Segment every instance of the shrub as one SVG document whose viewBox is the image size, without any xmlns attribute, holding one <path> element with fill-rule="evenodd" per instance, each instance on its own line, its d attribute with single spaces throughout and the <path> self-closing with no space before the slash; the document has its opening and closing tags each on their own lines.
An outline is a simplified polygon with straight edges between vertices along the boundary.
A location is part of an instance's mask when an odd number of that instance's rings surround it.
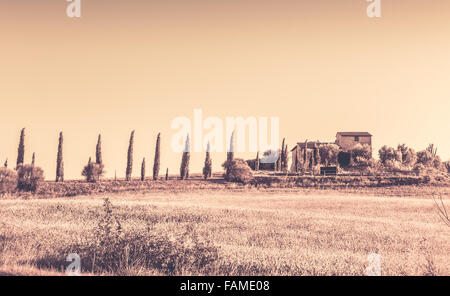
<svg viewBox="0 0 450 296">
<path fill-rule="evenodd" d="M 166 234 L 157 235 L 152 233 L 153 227 L 149 224 L 146 229 L 134 229 L 128 232 L 123 229 L 120 222 L 114 214 L 109 198 L 104 201 L 104 215 L 90 236 L 71 246 L 66 250 L 61 250 L 63 254 L 78 253 L 83 260 L 84 271 L 102 273 L 126 274 L 130 270 L 154 269 L 166 275 L 201 274 L 209 274 L 218 258 L 217 248 L 208 241 L 201 241 L 192 228 L 187 228 L 184 233 L 173 239 Z"/>
<path fill-rule="evenodd" d="M 15 171 L 5 168 L 0 168 L 0 194 L 11 193 L 15 191 L 17 186 L 17 175 Z"/>
<path fill-rule="evenodd" d="M 244 184 L 248 184 L 254 180 L 253 174 L 251 169 L 246 162 L 242 159 L 234 159 L 230 161 L 227 161 L 222 165 L 226 171 L 225 178 L 228 181 L 235 182 L 239 182 Z"/>
<path fill-rule="evenodd" d="M 31 192 L 36 192 L 44 178 L 44 173 L 42 169 L 38 167 L 31 165 L 20 165 L 17 170 L 18 178 L 17 187 L 19 190 Z"/>
<path fill-rule="evenodd" d="M 103 164 L 93 163 L 90 160 L 89 162 L 84 168 L 81 175 L 85 177 L 87 182 L 91 182 L 94 183 L 98 181 L 103 174 L 104 165 Z"/>
<path fill-rule="evenodd" d="M 414 166 L 413 171 L 414 173 L 419 176 L 423 174 L 425 171 L 425 167 L 422 163 L 418 163 Z"/>
</svg>

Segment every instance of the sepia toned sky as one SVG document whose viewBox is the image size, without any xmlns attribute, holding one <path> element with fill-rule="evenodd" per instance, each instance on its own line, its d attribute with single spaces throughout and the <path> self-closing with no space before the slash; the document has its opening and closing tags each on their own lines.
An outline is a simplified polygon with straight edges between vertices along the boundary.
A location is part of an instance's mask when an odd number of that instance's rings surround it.
<svg viewBox="0 0 450 296">
<path fill-rule="evenodd" d="M 82 18 L 69 19 L 65 12 L 68 3 L 63 0 L 0 0 L 0 162 L 8 158 L 11 166 L 15 163 L 20 129 L 26 127 L 26 161 L 30 162 L 32 152 L 36 152 L 38 165 L 44 168 L 48 180 L 55 177 L 58 133 L 64 131 L 65 178 L 79 178 L 83 166 L 90 156 L 95 156 L 95 146 L 98 133 L 103 135 L 103 156 L 108 176 L 124 177 L 128 140 L 131 130 L 136 130 L 134 175 L 139 175 L 139 166 L 143 157 L 147 158 L 148 174 L 152 167 L 156 133 L 162 132 L 162 150 L 161 173 L 168 167 L 171 174 L 178 173 L 181 154 L 171 152 L 170 141 L 176 130 L 170 129 L 172 120 L 180 115 L 192 118 L 194 108 L 202 108 L 204 117 L 249 116 L 279 116 L 281 133 L 290 146 L 299 141 L 311 140 L 334 141 L 336 131 L 367 131 L 374 135 L 373 142 L 376 150 L 383 144 L 394 146 L 403 142 L 420 151 L 433 142 L 444 160 L 450 159 L 450 140 L 448 136 L 450 100 L 450 2 L 446 0 L 382 0 L 382 19 L 371 19 L 366 16 L 367 1 L 363 0 L 223 0 L 219 1 L 203 0 L 82 0 Z M 191 157 L 191 171 L 201 172 L 205 153 L 194 153 Z M 214 169 L 218 170 L 226 155 L 213 154 Z M 244 153 L 236 156 L 246 158 L 253 155 Z"/>
</svg>

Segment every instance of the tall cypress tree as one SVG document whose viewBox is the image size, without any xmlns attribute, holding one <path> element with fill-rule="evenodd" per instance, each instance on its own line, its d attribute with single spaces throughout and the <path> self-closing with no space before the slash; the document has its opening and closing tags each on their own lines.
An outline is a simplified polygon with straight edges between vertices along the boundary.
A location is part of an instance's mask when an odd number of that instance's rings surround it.
<svg viewBox="0 0 450 296">
<path fill-rule="evenodd" d="M 233 131 L 230 138 L 230 143 L 229 148 L 227 152 L 227 162 L 231 162 L 234 158 L 235 138 L 235 131 Z"/>
<path fill-rule="evenodd" d="M 184 151 L 182 156 L 182 160 L 180 168 L 180 179 L 184 180 L 188 179 L 189 175 L 189 171 L 190 153 L 190 141 L 189 134 L 188 134 L 186 139 Z"/>
<path fill-rule="evenodd" d="M 141 165 L 141 181 L 145 181 L 146 169 L 146 164 L 145 159 L 144 157 Z"/>
<path fill-rule="evenodd" d="M 166 171 L 165 180 L 167 181 L 169 178 L 169 170 L 167 167 Z"/>
<path fill-rule="evenodd" d="M 135 131 L 132 131 L 131 134 L 129 142 L 129 146 L 127 156 L 126 178 L 126 181 L 131 181 L 133 164 L 133 153 L 134 137 Z"/>
<path fill-rule="evenodd" d="M 25 135 L 25 129 L 24 127 L 21 131 L 19 143 L 18 149 L 18 153 L 16 167 L 17 169 L 19 166 L 24 164 L 24 157 L 25 149 L 24 145 Z"/>
<path fill-rule="evenodd" d="M 34 166 L 35 166 L 35 154 L 33 151 L 32 157 L 32 161 L 31 165 Z"/>
<path fill-rule="evenodd" d="M 57 158 L 56 177 L 56 182 L 63 182 L 64 180 L 64 171 L 63 152 L 63 133 L 61 132 L 60 131 L 58 149 Z"/>
<path fill-rule="evenodd" d="M 98 139 L 98 141 L 96 147 L 96 164 L 102 164 L 103 162 L 102 157 L 101 140 L 101 134 L 99 134 Z"/>
<path fill-rule="evenodd" d="M 259 151 L 258 151 L 256 156 L 255 167 L 255 171 L 259 171 L 260 162 L 259 155 Z"/>
<path fill-rule="evenodd" d="M 210 143 L 208 142 L 206 153 L 205 161 L 203 171 L 204 180 L 205 179 L 211 178 L 212 174 L 212 161 L 210 155 Z"/>
<path fill-rule="evenodd" d="M 6 159 L 4 165 L 5 168 L 9 167 L 8 166 L 8 159 Z"/>
<path fill-rule="evenodd" d="M 155 150 L 155 154 L 153 170 L 153 180 L 157 180 L 158 178 L 160 167 L 160 133 L 158 133 Z"/>
</svg>

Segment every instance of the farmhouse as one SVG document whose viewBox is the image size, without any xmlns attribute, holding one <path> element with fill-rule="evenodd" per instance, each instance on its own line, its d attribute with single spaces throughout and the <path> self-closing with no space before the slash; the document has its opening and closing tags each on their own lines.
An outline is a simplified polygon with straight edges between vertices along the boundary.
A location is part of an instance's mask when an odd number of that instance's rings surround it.
<svg viewBox="0 0 450 296">
<path fill-rule="evenodd" d="M 297 172 L 301 170 L 311 170 L 316 166 L 321 165 L 320 154 L 320 147 L 324 145 L 330 145 L 335 144 L 340 151 L 337 158 L 337 162 L 339 165 L 344 167 L 349 165 L 351 161 L 353 149 L 367 145 L 368 145 L 372 151 L 372 135 L 367 132 L 338 132 L 336 135 L 336 139 L 334 143 L 320 142 L 319 141 L 313 142 L 301 142 L 291 149 L 292 154 L 291 171 L 293 172 Z"/>
<path fill-rule="evenodd" d="M 355 148 L 358 144 L 365 145 L 369 145 L 371 149 L 372 147 L 372 136 L 370 133 L 366 132 L 338 132 L 336 135 L 336 143 L 342 150 L 346 152 L 350 150 Z"/>
</svg>

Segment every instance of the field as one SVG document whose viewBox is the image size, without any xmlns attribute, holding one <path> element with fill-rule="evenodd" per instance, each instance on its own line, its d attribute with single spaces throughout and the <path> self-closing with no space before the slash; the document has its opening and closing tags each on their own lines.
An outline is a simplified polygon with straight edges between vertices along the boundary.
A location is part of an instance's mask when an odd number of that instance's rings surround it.
<svg viewBox="0 0 450 296">
<path fill-rule="evenodd" d="M 92 258 L 81 258 L 84 274 L 150 275 L 179 274 L 198 275 L 363 275 L 368 264 L 367 257 L 370 253 L 378 253 L 382 259 L 382 275 L 450 275 L 450 229 L 439 218 L 428 188 L 410 190 L 404 186 L 403 195 L 398 190 L 389 196 L 374 189 L 372 193 L 344 193 L 328 190 L 311 190 L 300 192 L 240 192 L 148 193 L 123 193 L 108 196 L 112 204 L 112 213 L 120 223 L 124 235 L 131 239 L 125 239 L 125 250 L 136 248 L 142 236 L 159 242 L 145 248 L 139 247 L 139 252 L 125 254 L 126 258 L 115 252 L 103 268 L 95 267 Z M 0 275 L 45 275 L 64 274 L 66 252 L 79 252 L 80 242 L 91 238 L 94 230 L 104 215 L 104 195 L 46 199 L 12 199 L 0 201 Z M 98 248 L 84 248 L 85 256 L 91 256 L 90 252 L 102 253 Z M 444 200 L 448 204 L 448 188 L 440 188 Z M 170 253 L 173 260 L 168 263 L 160 255 Z M 205 259 L 205 266 L 196 263 L 198 258 Z M 182 257 L 187 254 L 196 260 L 187 261 Z M 152 248 L 160 248 L 158 260 Z M 175 262 L 180 266 L 171 268 L 170 262 Z M 146 261 L 159 260 L 157 265 Z"/>
</svg>

